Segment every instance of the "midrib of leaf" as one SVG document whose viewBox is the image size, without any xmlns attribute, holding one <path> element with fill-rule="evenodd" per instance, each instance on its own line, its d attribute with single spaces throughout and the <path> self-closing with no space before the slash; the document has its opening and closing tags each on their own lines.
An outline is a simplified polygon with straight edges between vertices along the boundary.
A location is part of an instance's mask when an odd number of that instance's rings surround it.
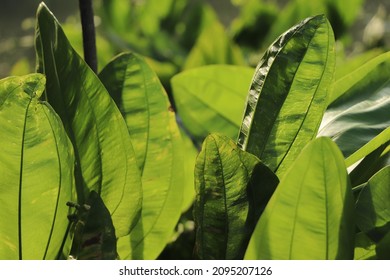
<svg viewBox="0 0 390 280">
<path fill-rule="evenodd" d="M 61 158 L 58 147 L 58 143 L 57 138 L 54 132 L 54 128 L 51 122 L 50 123 L 50 118 L 46 111 L 43 108 L 43 111 L 50 126 L 51 130 L 51 134 L 55 144 L 56 149 L 56 153 L 58 161 L 58 169 L 59 179 L 57 196 L 55 209 L 53 214 L 53 218 L 51 227 L 47 244 L 44 252 L 43 259 L 46 259 L 47 252 L 50 245 L 51 240 L 57 215 L 58 209 L 59 200 L 62 186 L 62 169 Z"/>
<path fill-rule="evenodd" d="M 221 157 L 220 152 L 216 143 L 217 140 L 213 138 L 213 143 L 217 151 L 219 160 L 218 159 L 219 166 L 221 170 L 222 174 L 222 179 L 224 206 L 224 220 L 226 221 L 225 223 L 224 229 L 225 233 L 224 236 L 224 245 L 227 245 L 228 241 L 229 231 L 229 226 L 225 224 L 230 224 L 229 223 L 229 219 L 227 203 L 226 192 L 226 186 L 225 182 L 224 169 L 223 169 Z M 224 255 L 226 259 L 226 256 L 227 246 L 224 246 Z"/>
<path fill-rule="evenodd" d="M 298 135 L 301 130 L 311 108 L 313 104 L 313 101 L 315 97 L 318 90 L 320 84 L 323 78 L 326 69 L 324 66 L 323 69 L 319 83 L 317 83 L 316 89 L 314 93 L 312 94 L 308 108 L 305 113 L 299 128 L 295 134 L 293 139 L 294 140 L 290 141 L 289 147 L 287 151 L 283 156 L 283 157 L 279 162 L 277 167 L 276 167 L 274 172 L 276 173 L 280 166 L 283 162 L 284 160 L 290 152 L 291 148 L 295 142 L 296 138 L 297 139 Z M 303 58 L 306 56 L 308 49 L 318 30 L 318 27 L 310 40 L 303 56 Z M 300 63 L 296 70 L 294 74 L 294 78 L 302 64 Z M 326 57 L 325 64 L 324 63 L 325 67 L 328 61 L 328 54 Z M 289 88 L 290 90 L 293 83 L 291 83 Z M 329 44 L 328 42 L 328 46 L 327 51 L 329 48 Z M 328 37 L 329 39 L 329 34 Z"/>
<path fill-rule="evenodd" d="M 301 182 L 299 185 L 299 191 L 296 205 L 293 218 L 293 223 L 291 235 L 290 240 L 289 253 L 289 257 L 290 261 L 292 259 L 292 255 L 293 247 L 294 242 L 293 242 L 295 235 L 296 222 L 298 214 L 298 209 L 300 204 L 302 192 L 303 184 L 302 184 L 305 180 L 308 175 L 309 163 L 307 163 L 305 167 L 305 171 L 304 173 L 305 175 L 301 178 Z"/>
<path fill-rule="evenodd" d="M 22 242 L 22 189 L 23 185 L 24 157 L 24 150 L 26 133 L 27 121 L 27 120 L 29 109 L 33 98 L 30 94 L 30 99 L 27 106 L 24 117 L 24 122 L 22 136 L 21 152 L 20 163 L 19 187 L 18 206 L 18 231 L 19 253 L 19 260 L 23 259 L 22 251 L 23 253 Z"/>
</svg>

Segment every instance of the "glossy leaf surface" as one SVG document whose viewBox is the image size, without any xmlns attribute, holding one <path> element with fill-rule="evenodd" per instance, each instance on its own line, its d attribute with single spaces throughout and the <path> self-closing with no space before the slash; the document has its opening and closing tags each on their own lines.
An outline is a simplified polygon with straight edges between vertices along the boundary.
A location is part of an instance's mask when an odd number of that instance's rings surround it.
<svg viewBox="0 0 390 280">
<path fill-rule="evenodd" d="M 326 107 L 326 98 L 333 80 L 334 62 L 334 41 L 332 29 L 325 16 L 321 15 L 303 21 L 290 29 L 276 40 L 269 48 L 257 66 L 249 92 L 245 111 L 237 144 L 243 149 L 257 156 L 281 178 L 308 141 L 315 137 Z"/>
<path fill-rule="evenodd" d="M 292 259 L 304 259 L 308 260 L 315 259 L 323 260 L 330 259 L 352 259 L 354 251 L 354 237 L 355 233 L 354 212 L 354 202 L 343 156 L 335 144 L 327 138 L 317 138 L 308 144 L 293 164 L 281 181 L 263 213 L 254 231 L 245 256 L 246 259 L 275 259 L 279 260 Z"/>
<path fill-rule="evenodd" d="M 345 76 L 337 81 L 334 87 L 335 95 L 330 98 L 335 100 L 330 105 L 324 115 L 319 132 L 319 136 L 324 136 L 331 137 L 338 145 L 342 151 L 345 157 L 351 157 L 349 165 L 360 159 L 390 139 L 386 139 L 381 136 L 377 139 L 371 142 L 369 146 L 374 147 L 367 153 L 362 154 L 363 149 L 360 154 L 356 152 L 371 140 L 383 133 L 390 125 L 390 81 L 389 77 L 390 73 L 390 53 L 385 53 L 371 60 L 350 74 Z"/>
<path fill-rule="evenodd" d="M 75 171 L 78 194 L 78 200 L 81 205 L 85 202 L 85 196 L 93 190 L 99 194 L 111 214 L 118 238 L 128 234 L 135 223 L 140 211 L 141 199 L 141 187 L 140 176 L 129 134 L 126 125 L 119 110 L 98 78 L 77 54 L 70 45 L 58 22 L 46 6 L 42 3 L 39 7 L 37 15 L 36 40 L 38 71 L 44 73 L 47 78 L 47 86 L 44 97 L 53 107 L 60 116 L 74 148 L 77 162 Z"/>
<path fill-rule="evenodd" d="M 171 82 L 174 96 L 178 113 L 186 128 L 196 141 L 201 143 L 209 133 L 221 133 L 235 140 L 237 136 L 242 117 L 246 95 L 253 73 L 253 69 L 249 67 L 221 65 L 213 65 L 211 66 L 205 66 L 185 71 L 175 76 Z"/>
<path fill-rule="evenodd" d="M 231 139 L 218 134 L 212 134 L 205 139 L 196 163 L 195 172 L 196 199 L 194 206 L 194 218 L 196 226 L 196 239 L 195 252 L 200 259 L 242 259 L 251 234 L 259 217 L 278 183 L 278 178 L 254 156 L 239 149 Z"/>
<path fill-rule="evenodd" d="M 66 202 L 71 199 L 75 189 L 73 173 L 74 163 L 74 156 L 73 149 L 59 117 L 47 103 L 39 100 L 45 86 L 45 77 L 37 73 L 25 76 L 19 77 L 10 77 L 0 81 L 0 136 L 0 200 L 0 259 L 32 259 L 36 260 L 49 259 L 56 259 L 60 252 L 62 243 L 65 237 L 68 223 Z"/>
<path fill-rule="evenodd" d="M 118 106 L 126 122 L 136 154 L 138 166 L 141 172 L 143 191 L 143 206 L 140 220 L 130 235 L 118 241 L 118 251 L 121 258 L 144 259 L 155 259 L 164 248 L 170 237 L 180 216 L 184 186 L 184 152 L 183 144 L 178 127 L 175 120 L 175 115 L 170 105 L 166 94 L 157 76 L 141 56 L 130 53 L 125 53 L 118 56 L 103 69 L 99 76 L 105 86 Z"/>
</svg>

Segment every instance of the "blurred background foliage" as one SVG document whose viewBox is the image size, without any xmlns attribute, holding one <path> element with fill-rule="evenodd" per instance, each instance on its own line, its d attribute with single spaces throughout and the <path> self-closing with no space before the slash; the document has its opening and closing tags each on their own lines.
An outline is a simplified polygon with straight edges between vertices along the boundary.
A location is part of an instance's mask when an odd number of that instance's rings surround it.
<svg viewBox="0 0 390 280">
<path fill-rule="evenodd" d="M 123 51 L 131 50 L 146 56 L 169 93 L 170 79 L 173 75 L 186 69 L 209 64 L 229 64 L 255 66 L 267 46 L 281 33 L 304 18 L 325 12 L 331 23 L 337 40 L 338 63 L 357 57 L 358 64 L 390 48 L 390 2 L 383 0 L 320 0 L 316 1 L 308 0 L 181 0 L 94 0 L 99 66 L 101 70 L 115 55 Z M 0 77 L 25 74 L 35 70 L 34 40 L 35 12 L 40 0 L 20 0 L 17 5 L 12 0 L 3 0 L 0 12 Z M 47 4 L 61 23 L 74 48 L 82 55 L 81 31 L 77 0 L 64 1 L 58 0 L 45 0 Z"/>
</svg>

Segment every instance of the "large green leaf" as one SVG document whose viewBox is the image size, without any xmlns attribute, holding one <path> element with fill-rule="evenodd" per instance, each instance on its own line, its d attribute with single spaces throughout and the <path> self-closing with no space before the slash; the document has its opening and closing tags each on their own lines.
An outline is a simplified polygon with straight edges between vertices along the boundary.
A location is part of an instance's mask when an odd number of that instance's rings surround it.
<svg viewBox="0 0 390 280">
<path fill-rule="evenodd" d="M 390 166 L 387 166 L 379 171 L 370 179 L 362 190 L 361 190 L 356 203 L 356 223 L 360 230 L 364 232 L 375 241 L 379 241 L 386 233 L 390 231 Z"/>
<path fill-rule="evenodd" d="M 279 181 L 275 174 L 264 165 L 254 156 L 239 149 L 234 142 L 227 137 L 216 134 L 211 134 L 205 140 L 197 160 L 195 170 L 195 185 L 197 194 L 194 206 L 194 217 L 196 228 L 196 239 L 195 252 L 200 259 L 242 259 L 251 234 L 261 214 Z"/>
<path fill-rule="evenodd" d="M 335 84 L 336 95 L 332 96 L 331 99 L 337 99 L 331 103 L 324 115 L 319 132 L 319 136 L 327 136 L 332 138 L 338 145 L 342 151 L 345 157 L 350 157 L 348 165 L 363 157 L 390 139 L 379 135 L 385 131 L 390 125 L 389 111 L 390 109 L 390 53 L 386 53 L 371 60 L 364 65 L 345 77 L 338 80 Z M 373 147 L 368 153 L 357 152 L 364 144 Z M 373 141 L 368 145 L 369 141 L 376 137 L 380 137 Z"/>
<path fill-rule="evenodd" d="M 242 117 L 242 113 L 245 103 L 246 93 L 253 74 L 253 69 L 248 67 L 223 65 L 212 65 L 197 68 L 185 71 L 173 77 L 171 83 L 178 113 L 185 127 L 197 142 L 202 142 L 209 133 L 222 133 L 230 138 L 236 139 Z"/>
<path fill-rule="evenodd" d="M 175 120 L 175 115 L 170 106 L 166 93 L 156 75 L 141 56 L 130 53 L 125 53 L 118 56 L 103 69 L 99 76 L 119 108 L 124 117 L 134 145 L 138 165 L 142 175 L 143 197 L 143 205 L 141 217 L 130 237 L 118 240 L 118 252 L 121 258 L 144 259 L 156 259 L 168 241 L 181 214 L 182 199 L 184 187 L 184 150 L 179 130 Z"/>
<path fill-rule="evenodd" d="M 318 128 L 327 104 L 326 100 L 327 94 L 330 90 L 333 78 L 335 56 L 334 51 L 334 41 L 332 29 L 325 16 L 322 15 L 306 19 L 283 34 L 271 45 L 257 66 L 250 89 L 238 141 L 239 147 L 257 156 L 268 166 L 281 177 L 307 143 L 316 136 Z"/>
<path fill-rule="evenodd" d="M 254 231 L 246 253 L 245 258 L 250 259 L 353 259 L 355 230 L 354 215 L 354 201 L 343 157 L 336 145 L 328 138 L 317 138 L 307 145 L 281 181 L 263 213 Z"/>
<path fill-rule="evenodd" d="M 65 128 L 74 147 L 77 162 L 75 173 L 79 204 L 85 203 L 85 196 L 93 190 L 99 194 L 111 214 L 117 237 L 128 235 L 135 223 L 139 215 L 141 202 L 141 186 L 139 170 L 136 164 L 135 156 L 126 124 L 119 110 L 98 78 L 73 49 L 64 34 L 58 22 L 46 6 L 42 2 L 37 11 L 36 43 L 38 70 L 47 76 L 47 86 L 44 97 L 53 107 L 61 118 Z"/>
<path fill-rule="evenodd" d="M 56 259 L 60 254 L 61 246 L 66 234 L 68 208 L 65 203 L 72 198 L 72 192 L 74 195 L 74 156 L 73 149 L 59 117 L 47 103 L 39 100 L 45 86 L 45 76 L 38 74 L 33 74 L 22 77 L 12 77 L 0 80 L 0 209 L 0 259 Z"/>
</svg>

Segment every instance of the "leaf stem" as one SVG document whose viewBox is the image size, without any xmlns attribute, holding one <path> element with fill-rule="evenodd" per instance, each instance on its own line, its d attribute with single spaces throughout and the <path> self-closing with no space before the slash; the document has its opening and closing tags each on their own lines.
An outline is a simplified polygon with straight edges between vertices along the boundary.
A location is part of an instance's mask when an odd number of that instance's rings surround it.
<svg viewBox="0 0 390 280">
<path fill-rule="evenodd" d="M 97 63 L 96 37 L 95 33 L 94 16 L 92 2 L 92 0 L 79 0 L 79 6 L 81 19 L 83 39 L 84 58 L 86 62 L 95 73 L 97 73 L 98 66 Z"/>
</svg>

